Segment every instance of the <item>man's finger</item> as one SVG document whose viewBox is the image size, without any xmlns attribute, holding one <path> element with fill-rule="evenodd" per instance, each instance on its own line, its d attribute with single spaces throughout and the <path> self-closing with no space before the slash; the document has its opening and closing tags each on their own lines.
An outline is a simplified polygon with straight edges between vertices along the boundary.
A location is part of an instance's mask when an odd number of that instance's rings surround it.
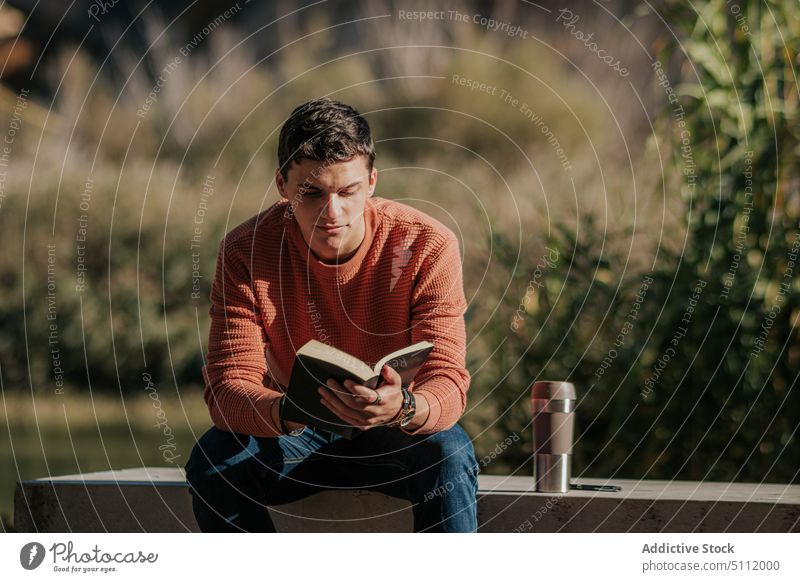
<svg viewBox="0 0 800 582">
<path fill-rule="evenodd" d="M 320 388 L 321 402 L 331 410 L 341 419 L 356 426 L 363 426 L 364 420 L 358 412 L 358 411 L 346 405 L 328 388 Z"/>
<path fill-rule="evenodd" d="M 328 384 L 328 388 L 339 401 L 347 407 L 359 412 L 363 412 L 367 407 L 380 404 L 378 397 L 378 392 L 382 391 L 381 397 L 385 399 L 387 395 L 386 390 L 390 390 L 390 386 L 377 390 L 361 385 L 357 385 L 349 380 L 345 380 L 346 386 L 343 386 L 331 378 Z"/>
<path fill-rule="evenodd" d="M 321 400 L 322 404 L 327 408 L 344 424 L 350 425 L 362 428 L 363 422 L 347 414 L 347 412 L 341 408 L 337 408 L 336 405 L 328 401 Z"/>
<path fill-rule="evenodd" d="M 394 389 L 399 389 L 401 385 L 401 379 L 398 373 L 390 367 L 385 366 L 381 373 L 386 380 L 380 388 L 376 389 L 361 385 L 348 379 L 343 381 L 343 386 L 355 396 L 357 400 L 367 405 L 374 404 L 379 404 L 377 393 L 380 393 L 383 398 Z"/>
<path fill-rule="evenodd" d="M 355 404 L 354 400 L 355 400 L 354 396 L 351 392 L 336 381 L 332 379 L 329 379 L 326 386 L 320 387 L 334 398 L 349 408 L 357 409 L 361 407 L 352 406 Z"/>
<path fill-rule="evenodd" d="M 329 401 L 321 399 L 321 403 L 337 417 L 343 423 L 361 428 L 362 422 L 356 419 L 351 417 L 344 411 L 340 408 L 337 408 L 335 404 L 333 404 Z"/>
<path fill-rule="evenodd" d="M 343 386 L 347 391 L 361 401 L 371 401 L 376 399 L 375 390 L 371 388 L 358 384 L 350 380 L 345 380 Z"/>
</svg>

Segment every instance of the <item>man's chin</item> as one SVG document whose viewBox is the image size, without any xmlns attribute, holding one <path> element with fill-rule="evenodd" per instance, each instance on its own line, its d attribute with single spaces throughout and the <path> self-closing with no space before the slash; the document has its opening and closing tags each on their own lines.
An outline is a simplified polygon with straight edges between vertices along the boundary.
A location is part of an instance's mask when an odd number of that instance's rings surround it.
<svg viewBox="0 0 800 582">
<path fill-rule="evenodd" d="M 320 260 L 324 262 L 336 262 L 339 258 L 340 254 L 339 245 L 325 244 L 327 245 L 318 245 L 312 248 L 314 255 Z"/>
</svg>

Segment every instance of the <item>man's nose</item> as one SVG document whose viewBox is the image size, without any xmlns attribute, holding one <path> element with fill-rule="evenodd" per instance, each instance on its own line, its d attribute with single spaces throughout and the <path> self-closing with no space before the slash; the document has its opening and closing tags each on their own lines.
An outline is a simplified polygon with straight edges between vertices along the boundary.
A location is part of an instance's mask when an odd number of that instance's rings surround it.
<svg viewBox="0 0 800 582">
<path fill-rule="evenodd" d="M 339 196 L 335 193 L 329 195 L 326 205 L 323 211 L 324 216 L 330 219 L 335 219 L 341 215 L 341 201 Z"/>
</svg>

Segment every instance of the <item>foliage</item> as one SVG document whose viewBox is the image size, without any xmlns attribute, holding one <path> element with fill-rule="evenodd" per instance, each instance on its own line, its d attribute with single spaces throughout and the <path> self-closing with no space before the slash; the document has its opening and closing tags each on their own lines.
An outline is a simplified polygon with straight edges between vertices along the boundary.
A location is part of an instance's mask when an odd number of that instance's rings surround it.
<svg viewBox="0 0 800 582">
<path fill-rule="evenodd" d="M 665 33 L 658 59 L 669 74 L 658 90 L 674 85 L 678 100 L 665 103 L 660 126 L 672 136 L 673 156 L 666 175 L 681 175 L 687 220 L 687 241 L 678 252 L 663 249 L 652 270 L 648 268 L 619 277 L 627 265 L 620 257 L 607 256 L 590 228 L 581 236 L 564 231 L 559 243 L 566 260 L 547 274 L 549 285 L 540 291 L 527 314 L 525 332 L 511 338 L 497 372 L 514 368 L 499 391 L 504 431 L 520 431 L 531 418 L 522 405 L 533 379 L 569 379 L 578 385 L 580 397 L 575 465 L 577 474 L 642 478 L 797 482 L 796 460 L 799 401 L 797 382 L 800 357 L 798 338 L 800 280 L 796 253 L 800 220 L 798 94 L 798 49 L 800 45 L 800 7 L 795 3 L 754 0 L 740 3 L 741 13 L 728 2 L 717 0 L 703 3 L 669 2 L 660 8 L 676 39 Z M 646 277 L 653 277 L 632 327 L 624 324 Z M 516 465 L 525 463 L 531 447 L 529 429 L 510 461 Z M 666 178 L 663 185 L 671 197 L 679 194 Z M 606 284 L 602 271 L 608 270 L 614 283 Z"/>
<path fill-rule="evenodd" d="M 464 418 L 480 459 L 512 432 L 521 435 L 487 470 L 530 472 L 529 386 L 536 379 L 570 379 L 580 393 L 575 473 L 637 478 L 797 481 L 796 465 L 785 461 L 797 444 L 798 277 L 779 295 L 800 216 L 797 67 L 800 14 L 796 3 L 750 0 L 738 2 L 751 33 L 747 35 L 726 0 L 700 3 L 666 1 L 657 7 L 671 28 L 653 45 L 683 109 L 684 129 L 656 78 L 652 84 L 665 106 L 649 148 L 632 162 L 648 167 L 665 138 L 672 141 L 664 175 L 652 188 L 652 200 L 685 213 L 686 224 L 661 226 L 655 212 L 632 216 L 622 195 L 623 173 L 604 153 L 626 149 L 607 140 L 607 108 L 540 43 L 502 43 L 502 58 L 456 47 L 499 48 L 500 38 L 468 26 L 449 27 L 453 38 L 418 39 L 420 46 L 452 44 L 452 50 L 380 50 L 332 59 L 326 44 L 285 52 L 280 66 L 258 66 L 238 57 L 216 62 L 237 39 L 189 57 L 170 75 L 145 117 L 137 116 L 153 84 L 134 75 L 126 87 L 110 87 L 80 55 L 68 63 L 52 112 L 30 103 L 13 149 L 0 212 L 0 240 L 7 259 L 0 263 L 0 373 L 4 393 L 26 389 L 50 398 L 55 388 L 48 297 L 48 245 L 54 243 L 58 354 L 67 390 L 139 394 L 143 369 L 168 393 L 198 387 L 208 326 L 207 299 L 218 243 L 224 233 L 276 200 L 272 178 L 277 128 L 293 105 L 324 93 L 356 104 L 367 114 L 378 140 L 379 195 L 413 204 L 445 222 L 462 238 L 468 311 L 470 410 Z M 504 99 L 453 85 L 454 71 L 497 87 L 534 108 L 569 153 L 575 171 L 568 182 L 542 132 Z M 88 176 L 93 182 L 88 221 L 87 290 L 76 292 L 78 219 Z M 191 243 L 205 179 L 214 175 L 214 192 L 203 220 L 198 263 L 193 263 Z M 589 199 L 598 193 L 595 143 L 602 154 L 605 217 Z M 687 180 L 681 130 L 689 131 L 694 190 Z M 588 74 L 606 89 L 615 84 L 602 63 Z M 745 168 L 752 168 L 752 210 L 746 211 Z M 396 22 L 387 20 L 386 41 L 400 46 Z M 170 62 L 178 47 L 159 46 L 156 60 Z M 751 356 L 766 320 L 772 322 L 757 358 Z M 192 297 L 194 264 L 200 264 L 199 299 Z M 672 347 L 675 351 L 656 379 L 657 363 Z M 419 78 L 419 61 L 429 62 L 431 78 Z M 518 62 L 536 70 L 535 76 L 506 64 Z M 783 297 L 774 319 L 766 319 L 778 296 Z M 574 187 L 580 199 L 553 195 Z M 384 38 L 358 39 L 378 47 Z M 8 107 L 0 128 L 9 126 Z"/>
</svg>

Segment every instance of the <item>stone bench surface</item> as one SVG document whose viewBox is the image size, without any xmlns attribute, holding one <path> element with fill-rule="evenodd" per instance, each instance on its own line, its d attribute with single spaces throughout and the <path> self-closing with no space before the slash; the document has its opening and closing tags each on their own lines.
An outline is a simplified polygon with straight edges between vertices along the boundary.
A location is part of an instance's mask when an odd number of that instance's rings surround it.
<svg viewBox="0 0 800 582">
<path fill-rule="evenodd" d="M 779 532 L 800 531 L 800 485 L 581 478 L 573 479 L 573 483 L 619 485 L 620 492 L 571 491 L 565 494 L 533 492 L 533 477 L 481 475 L 479 479 L 478 510 L 479 532 L 531 531 L 536 532 L 603 532 L 628 531 L 651 532 Z M 172 467 L 143 467 L 92 473 L 41 478 L 18 483 L 15 495 L 15 527 L 19 532 L 139 531 L 154 532 L 197 531 L 183 469 Z M 369 532 L 412 531 L 411 507 L 407 501 L 368 491 L 324 491 L 294 503 L 268 508 L 278 531 L 364 531 Z"/>
</svg>

